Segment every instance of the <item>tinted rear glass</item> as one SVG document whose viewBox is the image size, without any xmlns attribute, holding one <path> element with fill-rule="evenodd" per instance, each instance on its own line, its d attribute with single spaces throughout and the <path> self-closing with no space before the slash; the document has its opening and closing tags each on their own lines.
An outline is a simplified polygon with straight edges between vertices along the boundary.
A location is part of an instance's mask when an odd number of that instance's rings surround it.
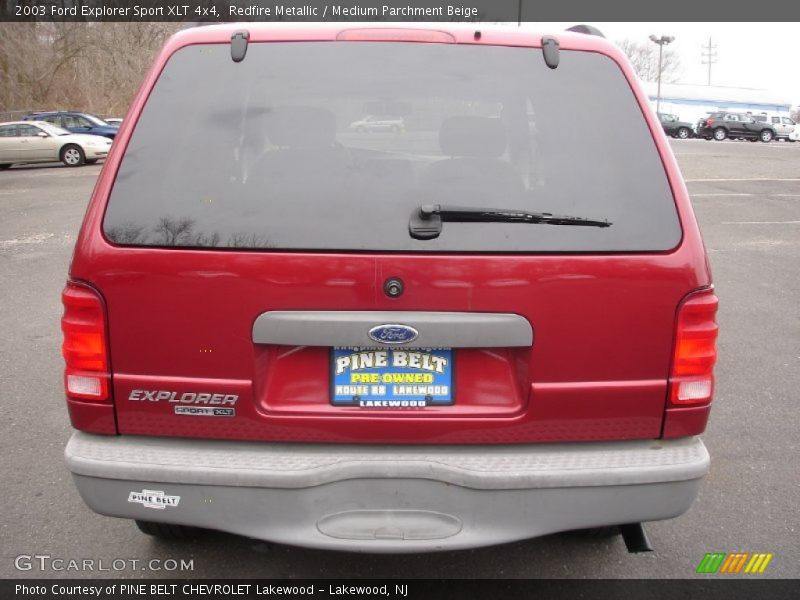
<svg viewBox="0 0 800 600">
<path fill-rule="evenodd" d="M 172 55 L 141 113 L 117 175 L 104 222 L 106 236 L 122 245 L 344 250 L 519 252 L 668 250 L 678 244 L 681 233 L 674 202 L 654 141 L 626 79 L 611 59 L 592 52 L 562 51 L 558 69 L 548 69 L 539 49 L 419 43 L 316 42 L 251 44 L 243 63 L 232 62 L 229 45 L 194 45 Z M 411 214 L 421 203 L 519 209 L 612 221 L 608 228 L 490 223 L 444 223 L 440 238 L 426 241 L 411 239 L 407 228 Z"/>
</svg>

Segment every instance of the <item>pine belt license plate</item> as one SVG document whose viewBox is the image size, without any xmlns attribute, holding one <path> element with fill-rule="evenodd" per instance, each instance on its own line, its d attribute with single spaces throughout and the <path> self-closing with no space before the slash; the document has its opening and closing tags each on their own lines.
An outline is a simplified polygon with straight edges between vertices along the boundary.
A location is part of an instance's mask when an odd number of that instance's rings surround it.
<svg viewBox="0 0 800 600">
<path fill-rule="evenodd" d="M 404 349 L 334 347 L 331 352 L 332 389 L 331 402 L 334 406 L 354 406 L 368 408 L 416 408 L 428 406 L 445 406 L 454 404 L 453 383 L 453 349 L 428 349 L 424 348 Z"/>
</svg>

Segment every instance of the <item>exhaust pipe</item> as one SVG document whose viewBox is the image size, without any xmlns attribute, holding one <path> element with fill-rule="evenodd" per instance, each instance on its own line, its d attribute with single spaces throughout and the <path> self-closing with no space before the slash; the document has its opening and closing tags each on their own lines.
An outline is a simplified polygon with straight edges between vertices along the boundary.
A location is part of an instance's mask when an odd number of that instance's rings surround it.
<svg viewBox="0 0 800 600">
<path fill-rule="evenodd" d="M 627 549 L 629 553 L 650 552 L 654 550 L 641 523 L 633 523 L 631 524 L 620 525 L 620 530 Z"/>
</svg>

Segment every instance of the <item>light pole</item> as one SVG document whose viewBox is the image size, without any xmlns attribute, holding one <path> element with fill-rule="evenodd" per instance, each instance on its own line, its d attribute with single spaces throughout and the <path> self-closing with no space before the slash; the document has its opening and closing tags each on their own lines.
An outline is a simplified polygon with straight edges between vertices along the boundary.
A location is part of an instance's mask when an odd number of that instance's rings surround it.
<svg viewBox="0 0 800 600">
<path fill-rule="evenodd" d="M 665 36 L 657 37 L 651 34 L 648 38 L 653 42 L 659 45 L 658 79 L 657 90 L 657 113 L 660 113 L 661 85 L 663 50 L 663 46 L 668 44 L 674 41 L 674 36 Z"/>
</svg>

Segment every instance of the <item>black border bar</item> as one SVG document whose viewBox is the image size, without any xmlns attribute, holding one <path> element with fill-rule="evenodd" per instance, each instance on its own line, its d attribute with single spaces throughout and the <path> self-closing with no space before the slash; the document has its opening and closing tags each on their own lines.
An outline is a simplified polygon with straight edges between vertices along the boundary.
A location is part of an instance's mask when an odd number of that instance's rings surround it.
<svg viewBox="0 0 800 600">
<path fill-rule="evenodd" d="M 627 580 L 485 580 L 252 580 L 82 579 L 0 580 L 0 595 L 3 599 L 72 600 L 99 598 L 106 600 L 182 600 L 186 599 L 267 600 L 274 598 L 312 598 L 330 600 L 361 598 L 412 600 L 434 598 L 438 600 L 484 598 L 555 600 L 574 598 L 601 600 L 608 598 L 635 598 L 639 600 L 685 600 L 697 598 L 704 600 L 768 600 L 796 597 L 797 580 L 761 579 L 733 575 L 726 579 L 719 579 Z"/>
<path fill-rule="evenodd" d="M 40 21 L 45 22 L 79 21 L 88 22 L 172 22 L 307 21 L 349 22 L 358 21 L 390 22 L 437 21 L 485 22 L 612 21 L 622 22 L 663 21 L 708 22 L 732 22 L 773 21 L 777 15 L 783 22 L 800 21 L 800 3 L 783 0 L 760 0 L 756 8 L 733 0 L 671 0 L 660 2 L 650 2 L 639 0 L 68 0 L 0 0 L 0 22 Z"/>
</svg>

